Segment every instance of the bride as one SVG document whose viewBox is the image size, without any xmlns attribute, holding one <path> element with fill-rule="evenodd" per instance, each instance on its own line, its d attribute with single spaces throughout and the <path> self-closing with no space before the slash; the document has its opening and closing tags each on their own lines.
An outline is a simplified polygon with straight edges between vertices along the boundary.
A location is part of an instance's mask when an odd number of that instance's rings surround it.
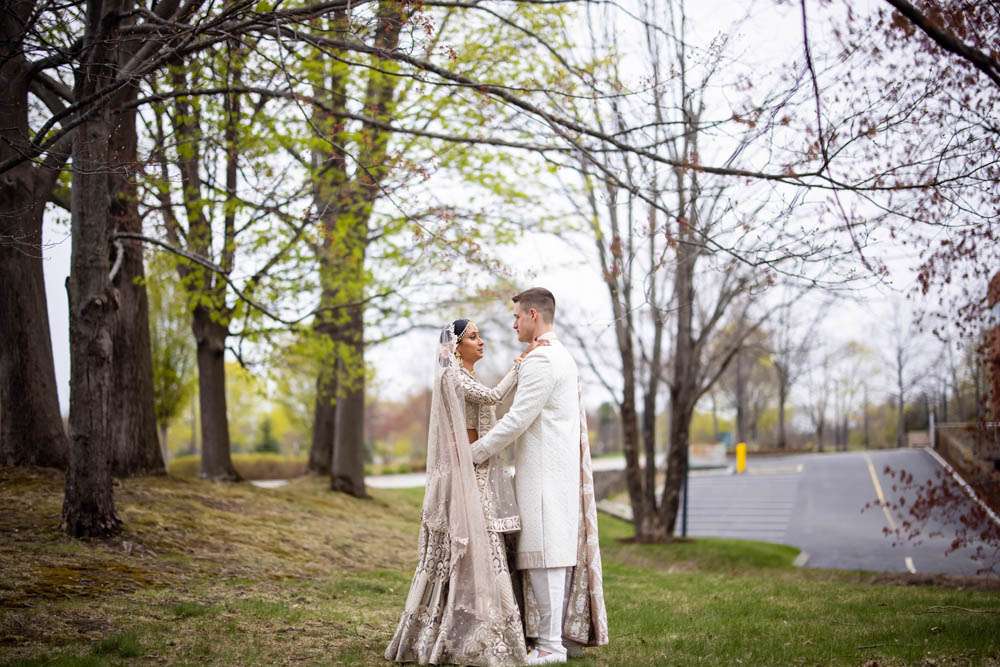
<svg viewBox="0 0 1000 667">
<path fill-rule="evenodd" d="M 520 612 L 515 600 L 503 534 L 521 530 L 507 464 L 499 455 L 480 464 L 473 464 L 469 446 L 496 424 L 495 407 L 515 387 L 521 356 L 494 389 L 479 383 L 473 365 L 483 357 L 484 343 L 474 322 L 461 318 L 448 325 L 440 335 L 428 433 L 427 480 L 418 541 L 418 563 L 400 622 L 384 656 L 389 660 L 435 664 L 446 663 L 489 666 L 523 664 L 527 652 Z M 533 343 L 527 353 L 545 341 Z"/>
</svg>

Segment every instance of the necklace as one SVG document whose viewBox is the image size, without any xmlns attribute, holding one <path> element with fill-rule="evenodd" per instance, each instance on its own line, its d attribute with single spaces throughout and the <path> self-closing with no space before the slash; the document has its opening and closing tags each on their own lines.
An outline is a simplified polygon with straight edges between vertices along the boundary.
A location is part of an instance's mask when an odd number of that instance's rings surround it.
<svg viewBox="0 0 1000 667">
<path fill-rule="evenodd" d="M 467 374 L 471 376 L 472 378 L 477 379 L 476 373 L 475 373 L 474 369 L 472 370 L 467 369 L 466 367 L 462 366 L 462 370 Z"/>
</svg>

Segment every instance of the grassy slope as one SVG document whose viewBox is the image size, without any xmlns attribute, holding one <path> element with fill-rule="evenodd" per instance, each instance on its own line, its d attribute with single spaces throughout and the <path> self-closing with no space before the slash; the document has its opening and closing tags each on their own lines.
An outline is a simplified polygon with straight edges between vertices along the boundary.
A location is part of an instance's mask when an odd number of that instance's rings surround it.
<svg viewBox="0 0 1000 667">
<path fill-rule="evenodd" d="M 273 491 L 243 485 L 221 486 L 166 477 L 124 481 L 115 493 L 129 533 L 109 543 L 71 541 L 57 532 L 62 482 L 58 474 L 0 469 L 0 664 L 113 664 L 378 664 L 401 610 L 414 560 L 420 491 L 373 491 L 373 500 L 360 501 L 325 491 L 325 481 L 307 478 Z M 602 516 L 601 531 L 612 642 L 574 665 L 688 664 L 844 664 L 967 664 L 1000 665 L 1000 592 L 933 587 L 871 584 L 860 574 L 798 570 L 790 565 L 796 550 L 779 545 L 708 539 L 673 545 L 624 544 L 617 539 L 630 534 L 628 525 Z"/>
</svg>

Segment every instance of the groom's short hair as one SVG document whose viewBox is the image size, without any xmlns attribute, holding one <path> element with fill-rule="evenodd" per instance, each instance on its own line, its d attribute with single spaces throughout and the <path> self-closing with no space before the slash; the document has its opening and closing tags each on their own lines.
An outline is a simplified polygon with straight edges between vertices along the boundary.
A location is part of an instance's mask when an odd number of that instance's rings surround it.
<svg viewBox="0 0 1000 667">
<path fill-rule="evenodd" d="M 522 312 L 533 307 L 549 325 L 554 321 L 555 309 L 555 299 L 551 292 L 544 288 L 536 287 L 524 291 L 512 297 L 512 302 L 521 304 Z"/>
</svg>

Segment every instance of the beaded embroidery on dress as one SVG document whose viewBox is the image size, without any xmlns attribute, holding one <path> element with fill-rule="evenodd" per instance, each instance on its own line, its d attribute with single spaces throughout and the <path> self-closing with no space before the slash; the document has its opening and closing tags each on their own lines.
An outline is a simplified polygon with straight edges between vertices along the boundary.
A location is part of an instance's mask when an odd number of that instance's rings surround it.
<svg viewBox="0 0 1000 667">
<path fill-rule="evenodd" d="M 466 391 L 462 386 L 467 376 L 459 368 L 454 355 L 457 338 L 451 327 L 444 329 L 438 349 L 428 434 L 427 482 L 418 541 L 418 561 L 400 622 L 384 656 L 390 660 L 428 664 L 452 663 L 490 667 L 523 664 L 526 652 L 521 619 L 514 595 L 501 531 L 488 530 L 484 504 L 485 490 L 490 488 L 488 465 L 479 476 L 473 464 L 466 429 Z"/>
</svg>

